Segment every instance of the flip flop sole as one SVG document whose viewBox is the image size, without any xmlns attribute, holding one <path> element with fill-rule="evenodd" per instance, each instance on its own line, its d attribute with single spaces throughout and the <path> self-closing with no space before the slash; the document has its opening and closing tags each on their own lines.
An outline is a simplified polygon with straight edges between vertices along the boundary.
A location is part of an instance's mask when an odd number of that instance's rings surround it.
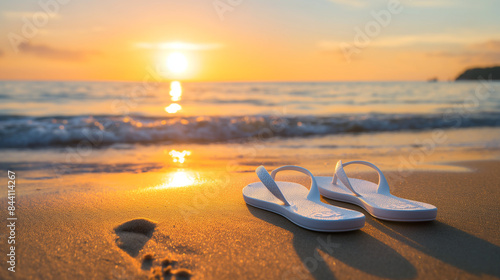
<svg viewBox="0 0 500 280">
<path fill-rule="evenodd" d="M 378 219 L 390 221 L 401 222 L 421 222 L 432 221 L 436 219 L 437 215 L 437 209 L 434 211 L 427 211 L 423 210 L 426 212 L 431 212 L 429 213 L 425 213 L 425 217 L 415 217 L 417 218 L 406 217 L 400 218 L 386 217 L 382 215 L 378 215 L 374 213 L 376 211 L 371 210 L 371 211 L 367 209 L 364 204 L 358 201 L 350 200 L 339 198 L 331 198 L 328 196 L 323 195 L 327 198 L 332 200 L 339 201 L 351 204 L 353 204 L 362 208 L 372 216 Z"/>
<path fill-rule="evenodd" d="M 283 205 L 277 204 L 276 201 L 271 202 L 258 198 L 252 197 L 249 191 L 244 189 L 251 187 L 255 183 L 248 186 L 243 189 L 243 194 L 245 202 L 251 206 L 277 214 L 282 216 L 298 226 L 312 231 L 329 232 L 341 232 L 357 230 L 363 227 L 365 223 L 365 216 L 361 213 L 355 211 L 334 206 L 326 204 L 324 204 L 324 207 L 339 211 L 351 216 L 348 218 L 336 218 L 331 220 L 325 219 L 321 219 L 315 220 L 297 213 L 289 210 Z M 302 186 L 298 185 L 306 191 L 308 190 Z M 286 182 L 279 182 L 281 184 Z M 289 185 L 294 183 L 287 183 Z M 290 191 L 290 188 L 286 189 Z"/>
<path fill-rule="evenodd" d="M 368 181 L 357 179 L 350 179 L 357 190 L 361 195 L 361 199 L 350 193 L 350 191 L 338 185 L 331 185 L 331 178 L 325 177 L 315 177 L 318 182 L 318 187 L 321 194 L 325 197 L 331 199 L 357 205 L 361 207 L 371 215 L 376 218 L 389 221 L 412 222 L 431 221 L 436 219 L 437 215 L 437 208 L 429 204 L 403 199 L 389 194 L 387 195 L 375 194 L 377 185 Z M 382 201 L 386 202 L 385 207 L 379 207 L 371 205 L 371 203 L 363 200 L 363 194 L 368 199 L 375 201 Z M 391 201 L 417 209 L 405 209 L 390 208 L 391 204 L 386 201 Z"/>
</svg>

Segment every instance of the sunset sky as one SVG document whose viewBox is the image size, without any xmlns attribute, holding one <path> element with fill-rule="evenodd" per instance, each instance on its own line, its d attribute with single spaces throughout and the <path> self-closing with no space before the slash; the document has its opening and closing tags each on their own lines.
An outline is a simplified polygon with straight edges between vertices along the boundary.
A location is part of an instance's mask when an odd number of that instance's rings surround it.
<svg viewBox="0 0 500 280">
<path fill-rule="evenodd" d="M 331 0 L 188 0 L 178 1 L 156 0 L 129 1 L 117 0 L 104 1 L 90 0 L 19 0 L 0 2 L 0 79 L 47 80 L 141 80 L 151 69 L 166 66 L 168 56 L 173 52 L 181 53 L 187 60 L 186 72 L 166 74 L 165 78 L 198 81 L 281 81 L 424 80 L 433 77 L 445 80 L 454 78 L 468 66 L 488 66 L 500 63 L 500 1 L 487 1 L 443 0 L 401 1 L 399 6 L 391 1 Z M 45 8 L 38 3 L 51 3 Z"/>
</svg>

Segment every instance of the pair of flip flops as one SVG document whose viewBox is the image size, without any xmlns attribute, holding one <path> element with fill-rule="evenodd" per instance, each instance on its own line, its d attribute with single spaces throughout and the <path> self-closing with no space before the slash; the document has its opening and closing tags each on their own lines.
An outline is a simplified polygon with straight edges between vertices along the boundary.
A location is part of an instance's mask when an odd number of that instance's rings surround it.
<svg viewBox="0 0 500 280">
<path fill-rule="evenodd" d="M 297 166 L 281 166 L 270 173 L 262 166 L 258 167 L 256 171 L 257 175 L 261 181 L 247 185 L 243 190 L 243 196 L 246 204 L 282 215 L 297 225 L 310 230 L 328 232 L 338 232 L 356 230 L 362 228 L 365 223 L 365 217 L 362 213 L 320 202 L 320 194 L 331 199 L 354 204 L 363 208 L 374 217 L 384 220 L 405 222 L 428 221 L 435 220 L 437 213 L 437 208 L 429 204 L 400 198 L 391 194 L 387 181 L 380 169 L 373 164 L 365 161 L 353 161 L 345 163 L 338 161 L 333 177 L 316 177 L 307 169 Z M 379 179 L 378 184 L 360 179 L 348 178 L 343 167 L 352 164 L 361 164 L 372 168 L 378 173 Z M 287 170 L 297 171 L 308 175 L 311 179 L 311 186 L 309 190 L 302 185 L 290 182 L 275 181 L 275 177 L 278 172 Z"/>
</svg>

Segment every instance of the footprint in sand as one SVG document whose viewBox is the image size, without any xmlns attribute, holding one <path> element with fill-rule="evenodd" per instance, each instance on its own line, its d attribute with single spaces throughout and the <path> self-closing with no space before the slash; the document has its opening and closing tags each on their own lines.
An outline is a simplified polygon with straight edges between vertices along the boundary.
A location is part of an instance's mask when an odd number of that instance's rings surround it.
<svg viewBox="0 0 500 280">
<path fill-rule="evenodd" d="M 118 236 L 116 242 L 117 246 L 126 252 L 133 257 L 137 256 L 139 252 L 144 246 L 147 242 L 152 236 L 157 223 L 153 221 L 143 218 L 139 218 L 124 223 L 115 228 L 115 232 Z"/>
<path fill-rule="evenodd" d="M 192 274 L 190 270 L 183 268 L 178 268 L 178 263 L 177 261 L 166 258 L 161 261 L 160 264 L 155 266 L 156 262 L 154 260 L 154 256 L 151 254 L 147 254 L 143 257 L 142 268 L 147 268 L 150 272 L 149 279 L 160 280 L 186 279 L 187 280 L 191 278 Z"/>
<path fill-rule="evenodd" d="M 157 222 L 143 218 L 139 218 L 123 223 L 114 229 L 118 237 L 116 241 L 117 246 L 133 257 L 136 257 L 144 246 L 153 235 Z M 192 275 L 191 271 L 187 269 L 178 267 L 178 262 L 167 258 L 164 259 L 158 264 L 153 254 L 147 253 L 142 258 L 141 269 L 149 272 L 149 279 L 167 280 L 174 279 L 190 279 Z"/>
</svg>

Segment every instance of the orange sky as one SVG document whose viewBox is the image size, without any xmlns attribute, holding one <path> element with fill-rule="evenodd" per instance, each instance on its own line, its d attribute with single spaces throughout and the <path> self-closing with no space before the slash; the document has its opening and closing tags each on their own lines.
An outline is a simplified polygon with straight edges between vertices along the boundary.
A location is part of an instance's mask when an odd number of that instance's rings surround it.
<svg viewBox="0 0 500 280">
<path fill-rule="evenodd" d="M 0 3 L 1 34 L 0 45 L 0 79 L 57 80 L 140 80 L 148 74 L 148 69 L 165 66 L 167 54 L 176 51 L 183 53 L 188 59 L 188 70 L 181 75 L 171 75 L 164 78 L 200 81 L 303 81 L 326 80 L 340 81 L 363 80 L 425 80 L 429 78 L 453 79 L 468 66 L 488 66 L 500 62 L 500 38 L 498 34 L 499 18 L 496 13 L 500 7 L 496 1 L 484 1 L 480 8 L 466 1 L 399 1 L 347 1 L 342 0 L 208 1 L 191 0 L 181 1 L 100 1 L 51 0 L 52 6 L 41 6 L 37 0 Z"/>
</svg>

